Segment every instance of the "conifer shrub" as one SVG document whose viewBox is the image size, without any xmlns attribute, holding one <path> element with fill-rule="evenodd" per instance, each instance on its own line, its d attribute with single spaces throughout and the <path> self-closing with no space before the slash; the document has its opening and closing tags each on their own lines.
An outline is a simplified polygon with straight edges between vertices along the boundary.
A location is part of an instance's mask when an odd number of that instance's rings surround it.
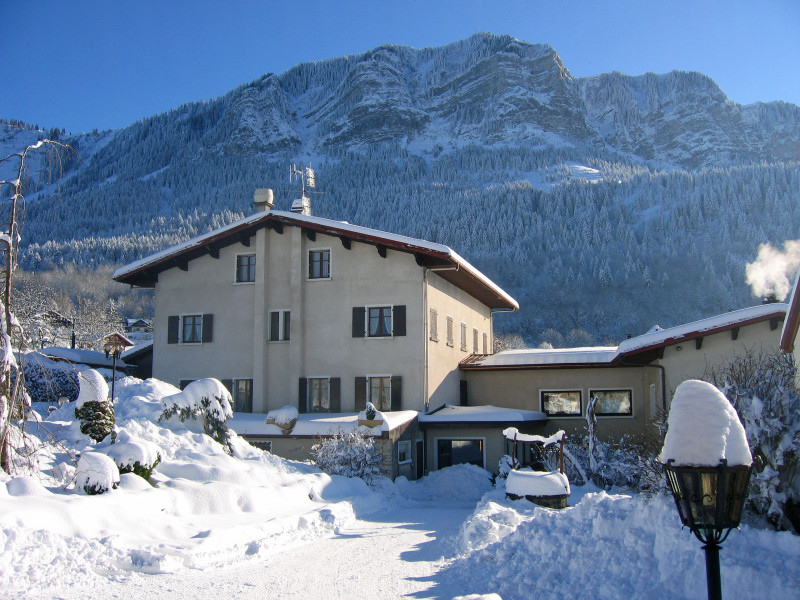
<svg viewBox="0 0 800 600">
<path fill-rule="evenodd" d="M 222 445 L 227 453 L 231 453 L 229 442 L 229 434 L 226 421 L 234 415 L 231 407 L 232 399 L 230 393 L 218 379 L 209 378 L 192 381 L 182 392 L 162 398 L 164 408 L 158 422 L 164 422 L 176 416 L 180 422 L 195 421 L 200 423 L 204 433 Z"/>
<path fill-rule="evenodd" d="M 100 442 L 113 432 L 115 421 L 113 404 L 108 397 L 108 385 L 105 380 L 96 370 L 90 369 L 78 373 L 80 391 L 76 403 L 75 414 L 80 423 L 80 429 L 83 434 L 88 436 L 96 442 Z"/>
</svg>

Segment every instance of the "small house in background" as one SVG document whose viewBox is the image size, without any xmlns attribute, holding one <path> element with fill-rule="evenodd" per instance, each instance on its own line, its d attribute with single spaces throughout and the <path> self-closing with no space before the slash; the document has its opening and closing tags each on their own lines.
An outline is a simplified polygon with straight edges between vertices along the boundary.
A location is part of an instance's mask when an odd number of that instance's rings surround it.
<svg viewBox="0 0 800 600">
<path fill-rule="evenodd" d="M 152 333 L 152 324 L 149 320 L 138 318 L 125 318 L 125 333 Z"/>
<path fill-rule="evenodd" d="M 91 350 L 87 350 L 57 347 L 47 347 L 38 352 L 54 361 L 65 361 L 73 364 L 86 366 L 95 369 L 107 369 L 111 370 L 113 365 L 113 360 L 111 356 L 106 356 L 104 353 Z M 128 373 L 131 366 L 124 361 L 117 360 L 116 364 L 116 368 L 119 373 Z"/>
<path fill-rule="evenodd" d="M 152 377 L 153 361 L 153 344 L 152 339 L 137 344 L 123 352 L 121 358 L 129 367 L 128 375 L 144 380 Z"/>
</svg>

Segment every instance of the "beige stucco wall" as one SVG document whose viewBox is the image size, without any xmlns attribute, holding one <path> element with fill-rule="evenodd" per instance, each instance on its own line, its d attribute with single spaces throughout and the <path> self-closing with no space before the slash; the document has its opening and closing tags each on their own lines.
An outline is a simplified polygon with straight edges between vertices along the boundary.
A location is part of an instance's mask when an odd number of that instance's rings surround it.
<svg viewBox="0 0 800 600">
<path fill-rule="evenodd" d="M 676 387 L 682 382 L 689 379 L 702 379 L 706 373 L 728 363 L 733 358 L 751 352 L 756 354 L 774 352 L 779 352 L 781 328 L 782 322 L 776 329 L 771 329 L 770 320 L 764 321 L 740 327 L 737 339 L 733 341 L 731 331 L 724 331 L 703 337 L 702 347 L 698 351 L 694 340 L 665 347 L 663 358 L 657 362 L 666 369 L 666 394 L 669 402 Z"/>
<path fill-rule="evenodd" d="M 491 405 L 526 410 L 541 411 L 541 391 L 580 390 L 582 399 L 582 415 L 574 417 L 550 417 L 543 429 L 546 435 L 562 429 L 569 435 L 584 433 L 586 425 L 586 403 L 591 389 L 628 389 L 632 390 L 633 416 L 598 416 L 596 431 L 600 440 L 619 439 L 623 435 L 643 432 L 660 404 L 660 369 L 649 367 L 597 367 L 599 368 L 494 370 L 464 371 L 463 375 L 468 383 L 469 405 Z"/>
<path fill-rule="evenodd" d="M 188 271 L 173 268 L 159 274 L 155 297 L 154 344 L 153 377 L 177 385 L 181 379 L 196 379 L 205 377 L 226 378 L 253 378 L 253 364 L 249 356 L 253 346 L 253 312 L 254 284 L 234 284 L 236 254 L 253 251 L 240 243 L 220 250 L 219 260 L 207 256 L 190 262 Z M 207 344 L 167 344 L 168 316 L 187 314 L 214 314 L 213 341 Z"/>
<path fill-rule="evenodd" d="M 221 379 L 253 378 L 253 411 L 263 412 L 289 404 L 298 406 L 298 380 L 303 377 L 340 377 L 342 412 L 355 411 L 356 377 L 402 376 L 402 409 L 424 410 L 429 395 L 438 403 L 459 401 L 458 362 L 472 352 L 472 328 L 478 328 L 480 346 L 484 332 L 491 348 L 491 310 L 466 293 L 416 263 L 413 254 L 388 250 L 384 259 L 373 245 L 353 242 L 348 250 L 338 237 L 318 233 L 313 241 L 298 227 L 283 226 L 283 234 L 271 229 L 258 230 L 247 247 L 240 243 L 221 249 L 218 260 L 208 255 L 190 261 L 187 272 L 175 267 L 161 273 L 155 289 L 154 377 L 176 384 L 182 379 L 213 377 Z M 406 306 L 406 335 L 383 338 L 354 338 L 352 334 L 352 307 Z M 167 344 L 168 316 L 187 314 L 214 314 L 213 342 L 202 344 Z M 269 311 L 291 311 L 290 341 L 268 342 Z M 308 280 L 308 252 L 314 249 L 330 249 L 330 279 Z M 234 284 L 237 252 L 256 254 L 256 282 Z M 433 306 L 439 313 L 440 342 L 429 341 L 429 308 Z M 454 317 L 454 346 L 445 345 L 446 315 Z M 467 322 L 467 352 L 460 350 L 460 321 Z"/>
<path fill-rule="evenodd" d="M 427 289 L 426 330 L 423 335 L 427 347 L 428 373 L 428 393 L 430 400 L 430 406 L 434 408 L 443 404 L 458 404 L 460 397 L 460 375 L 458 369 L 459 362 L 473 353 L 473 329 L 478 328 L 478 352 L 483 353 L 483 334 L 487 334 L 487 351 L 491 354 L 493 345 L 491 312 L 489 308 L 468 294 L 437 275 L 435 271 L 428 271 L 427 276 Z M 430 316 L 431 309 L 437 310 L 437 340 L 431 339 Z M 467 346 L 465 350 L 461 349 L 460 325 L 463 321 L 467 326 Z M 447 345 L 447 317 L 453 317 L 453 344 Z"/>
</svg>

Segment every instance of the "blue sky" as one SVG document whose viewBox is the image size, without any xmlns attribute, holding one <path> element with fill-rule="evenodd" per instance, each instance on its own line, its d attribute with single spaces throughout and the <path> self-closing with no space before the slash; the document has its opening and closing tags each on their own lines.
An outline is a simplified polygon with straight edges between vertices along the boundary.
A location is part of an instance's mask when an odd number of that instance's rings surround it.
<svg viewBox="0 0 800 600">
<path fill-rule="evenodd" d="M 443 45 L 484 31 L 552 45 L 574 77 L 616 70 L 633 75 L 677 69 L 703 72 L 716 81 L 731 100 L 742 103 L 779 100 L 800 104 L 800 3 L 795 0 L 590 1 L 388 0 L 306 0 L 286 1 L 202 0 L 126 1 L 0 0 L 0 21 L 4 23 L 0 44 L 4 73 L 0 107 L 0 118 L 21 120 L 44 127 L 62 127 L 71 132 L 121 127 L 188 102 L 213 98 L 269 72 L 281 73 L 298 63 L 360 53 L 386 43 L 422 47 Z"/>
</svg>

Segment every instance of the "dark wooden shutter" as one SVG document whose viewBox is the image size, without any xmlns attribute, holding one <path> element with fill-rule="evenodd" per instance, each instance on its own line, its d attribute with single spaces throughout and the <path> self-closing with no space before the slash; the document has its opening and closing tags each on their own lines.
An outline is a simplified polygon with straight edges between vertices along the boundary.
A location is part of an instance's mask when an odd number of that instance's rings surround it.
<svg viewBox="0 0 800 600">
<path fill-rule="evenodd" d="M 365 307 L 353 307 L 352 312 L 352 338 L 365 337 Z"/>
<path fill-rule="evenodd" d="M 355 410 L 360 411 L 365 410 L 366 406 L 367 378 L 365 377 L 355 377 Z"/>
<path fill-rule="evenodd" d="M 169 316 L 168 319 L 167 344 L 177 344 L 179 339 L 179 331 L 180 321 L 179 316 Z"/>
<path fill-rule="evenodd" d="M 202 343 L 208 343 L 212 342 L 213 336 L 213 314 L 203 314 L 202 333 Z"/>
<path fill-rule="evenodd" d="M 307 413 L 307 378 L 299 378 L 298 405 L 298 413 Z"/>
<path fill-rule="evenodd" d="M 391 376 L 391 411 L 398 411 L 402 409 L 402 376 Z"/>
<path fill-rule="evenodd" d="M 280 313 L 277 311 L 271 311 L 270 314 L 270 324 L 269 341 L 279 341 L 279 323 Z"/>
<path fill-rule="evenodd" d="M 460 406 L 468 406 L 468 385 L 466 380 L 460 380 Z"/>
<path fill-rule="evenodd" d="M 329 388 L 330 412 L 337 413 L 341 411 L 341 379 L 337 377 L 332 377 L 329 382 Z"/>
<path fill-rule="evenodd" d="M 393 307 L 393 336 L 406 336 L 406 305 L 397 305 Z"/>
<path fill-rule="evenodd" d="M 290 331 L 291 315 L 290 311 L 284 311 L 284 324 L 283 339 L 287 341 L 290 340 Z"/>
</svg>

